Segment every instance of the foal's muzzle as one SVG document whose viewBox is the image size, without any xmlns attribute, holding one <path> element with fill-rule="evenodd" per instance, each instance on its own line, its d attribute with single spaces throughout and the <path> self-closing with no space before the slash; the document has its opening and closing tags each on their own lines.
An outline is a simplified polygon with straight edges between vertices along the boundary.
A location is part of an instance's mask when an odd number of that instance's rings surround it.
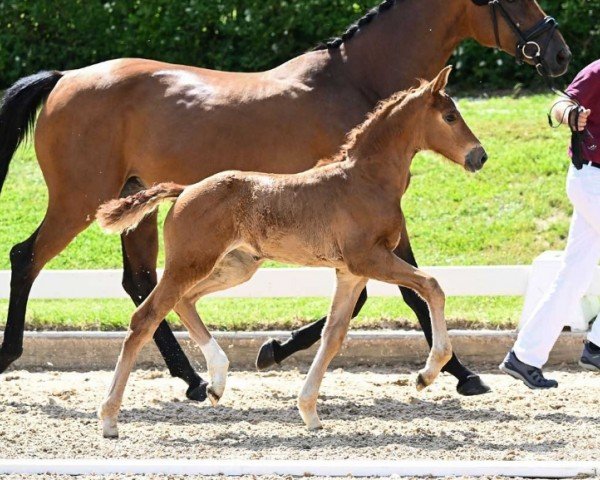
<svg viewBox="0 0 600 480">
<path fill-rule="evenodd" d="M 479 145 L 480 146 L 475 147 L 466 155 L 465 160 L 465 169 L 471 172 L 475 172 L 481 169 L 486 162 L 488 158 L 487 154 L 483 147 Z"/>
</svg>

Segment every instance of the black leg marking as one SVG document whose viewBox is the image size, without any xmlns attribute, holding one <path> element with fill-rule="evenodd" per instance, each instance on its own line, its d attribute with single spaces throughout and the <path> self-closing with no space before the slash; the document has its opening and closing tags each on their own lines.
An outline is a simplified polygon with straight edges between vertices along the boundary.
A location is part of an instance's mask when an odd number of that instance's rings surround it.
<svg viewBox="0 0 600 480">
<path fill-rule="evenodd" d="M 321 334 L 327 318 L 328 317 L 324 317 L 291 333 L 291 338 L 282 343 L 274 339 L 269 340 L 262 345 L 257 356 L 256 365 L 258 370 L 263 370 L 281 362 L 298 351 L 310 348 L 315 343 L 321 338 Z M 352 319 L 356 317 L 362 308 L 367 299 L 367 293 L 366 288 L 362 290 L 352 315 Z"/>
<path fill-rule="evenodd" d="M 29 294 L 36 275 L 32 274 L 33 252 L 33 246 L 38 234 L 39 227 L 26 241 L 16 245 L 10 251 L 11 271 L 11 287 L 8 314 L 0 355 L 0 373 L 4 372 L 12 363 L 20 357 L 23 351 L 23 339 L 26 310 Z"/>
</svg>

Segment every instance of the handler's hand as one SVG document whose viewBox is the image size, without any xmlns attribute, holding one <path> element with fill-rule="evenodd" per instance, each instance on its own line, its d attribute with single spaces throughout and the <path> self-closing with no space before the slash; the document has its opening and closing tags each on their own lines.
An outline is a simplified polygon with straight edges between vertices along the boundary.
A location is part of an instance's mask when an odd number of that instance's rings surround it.
<svg viewBox="0 0 600 480">
<path fill-rule="evenodd" d="M 578 131 L 583 131 L 587 124 L 588 118 L 591 112 L 591 109 L 582 109 L 579 114 L 578 123 L 576 127 Z M 575 127 L 574 122 L 575 116 L 575 112 L 578 107 L 573 107 L 569 113 L 569 124 L 573 127 Z"/>
</svg>

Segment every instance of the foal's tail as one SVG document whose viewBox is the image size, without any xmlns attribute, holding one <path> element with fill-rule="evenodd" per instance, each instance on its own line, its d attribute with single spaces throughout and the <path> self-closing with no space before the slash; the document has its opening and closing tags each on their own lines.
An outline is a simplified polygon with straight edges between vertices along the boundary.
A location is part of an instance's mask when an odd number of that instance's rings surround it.
<svg viewBox="0 0 600 480">
<path fill-rule="evenodd" d="M 62 72 L 54 71 L 45 71 L 21 79 L 6 90 L 0 102 L 0 192 L 6 178 L 10 162 L 18 146 L 25 138 L 28 132 L 32 129 L 35 122 L 37 110 L 63 76 Z"/>
<path fill-rule="evenodd" d="M 165 200 L 178 198 L 186 187 L 173 183 L 161 183 L 126 197 L 112 200 L 101 205 L 96 214 L 96 218 L 101 228 L 108 233 L 122 233 L 133 229 L 142 221 L 144 217 L 152 212 Z"/>
</svg>

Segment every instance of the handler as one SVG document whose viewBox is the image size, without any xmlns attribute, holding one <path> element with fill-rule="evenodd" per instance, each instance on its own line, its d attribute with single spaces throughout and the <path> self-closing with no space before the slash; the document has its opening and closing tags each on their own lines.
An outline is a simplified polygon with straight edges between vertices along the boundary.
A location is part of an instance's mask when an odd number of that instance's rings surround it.
<svg viewBox="0 0 600 480">
<path fill-rule="evenodd" d="M 502 371 L 522 381 L 532 389 L 543 389 L 557 387 L 558 382 L 544 377 L 541 369 L 548 359 L 549 354 L 560 334 L 569 315 L 579 307 L 579 302 L 589 287 L 600 258 L 600 150 L 596 144 L 600 139 L 600 58 L 584 68 L 575 78 L 566 92 L 582 105 L 579 109 L 575 101 L 559 100 L 554 113 L 557 122 L 568 123 L 572 130 L 580 132 L 573 144 L 575 152 L 569 151 L 573 163 L 569 169 L 566 185 L 567 194 L 573 206 L 574 210 L 561 268 L 548 291 L 524 325 L 512 349 L 499 367 Z M 589 370 L 600 371 L 600 320 L 596 320 L 585 342 L 579 365 Z"/>
</svg>

